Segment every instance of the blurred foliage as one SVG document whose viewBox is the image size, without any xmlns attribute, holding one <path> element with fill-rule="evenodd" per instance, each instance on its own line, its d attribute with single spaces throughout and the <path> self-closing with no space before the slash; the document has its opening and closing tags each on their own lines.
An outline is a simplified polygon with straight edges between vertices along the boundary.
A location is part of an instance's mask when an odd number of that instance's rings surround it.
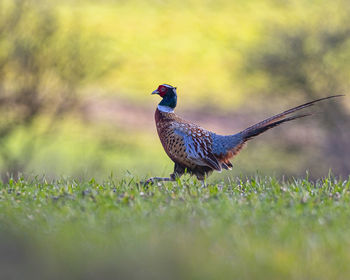
<svg viewBox="0 0 350 280">
<path fill-rule="evenodd" d="M 45 1 L 27 1 L 23 0 L 11 1 L 1 0 L 0 5 L 0 107 L 2 117 L 0 123 L 0 156 L 3 162 L 3 166 L 9 173 L 15 173 L 19 170 L 23 170 L 28 162 L 37 151 L 36 140 L 54 129 L 54 122 L 58 121 L 62 115 L 73 110 L 79 101 L 77 91 L 86 81 L 90 81 L 104 74 L 109 69 L 109 64 L 100 65 L 99 57 L 100 51 L 99 46 L 92 41 L 92 35 L 85 32 L 79 25 L 79 20 L 74 18 L 69 25 L 63 26 L 60 21 L 57 9 Z M 20 130 L 25 131 L 21 139 L 22 147 L 14 153 L 9 147 L 12 143 L 7 139 Z M 41 122 L 40 129 L 33 128 L 40 117 Z"/>
<path fill-rule="evenodd" d="M 0 106 L 2 117 L 0 121 L 0 152 L 2 173 L 22 171 L 55 175 L 62 173 L 77 176 L 88 174 L 104 176 L 113 170 L 120 173 L 131 170 L 143 176 L 150 172 L 168 173 L 171 169 L 171 163 L 162 150 L 153 126 L 141 128 L 126 121 L 134 116 L 134 111 L 123 111 L 118 121 L 112 118 L 87 121 L 81 112 L 87 97 L 97 104 L 99 99 L 107 96 L 134 104 L 134 108 L 155 106 L 155 102 L 148 94 L 159 84 L 165 82 L 178 86 L 180 110 L 211 110 L 220 116 L 235 110 L 248 117 L 237 126 L 242 128 L 259 120 L 254 115 L 264 116 L 309 99 L 337 93 L 345 93 L 349 90 L 350 62 L 348 4 L 346 0 L 324 1 L 295 0 L 205 1 L 194 0 L 180 1 L 139 0 L 121 1 L 32 1 L 20 0 L 14 1 L 0 0 Z M 320 140 L 317 145 L 312 143 L 304 147 L 291 141 L 286 129 L 271 133 L 261 143 L 255 142 L 235 160 L 236 168 L 231 174 L 250 173 L 256 170 L 278 174 L 301 175 L 308 169 L 315 170 L 315 176 L 323 175 L 332 167 L 336 174 L 349 174 L 348 151 L 342 148 L 348 146 L 348 116 L 343 101 L 328 103 L 330 109 L 322 108 L 324 112 L 317 117 L 320 121 L 309 122 L 317 128 L 312 137 Z M 302 131 L 310 128 L 297 123 Z M 106 113 L 106 108 L 101 106 L 100 114 Z M 152 114 L 146 115 L 140 117 L 152 119 Z"/>
<path fill-rule="evenodd" d="M 265 38 L 257 44 L 258 49 L 255 47 L 249 50 L 250 54 L 246 62 L 246 71 L 247 77 L 253 75 L 265 80 L 264 87 L 258 88 L 264 98 L 272 98 L 276 100 L 279 97 L 290 101 L 291 95 L 294 100 L 302 98 L 306 101 L 324 97 L 328 95 L 343 94 L 348 92 L 350 88 L 350 23 L 348 19 L 350 12 L 350 6 L 341 0 L 337 6 L 332 6 L 328 9 L 318 9 L 316 14 L 309 14 L 307 10 L 303 14 L 292 12 L 294 18 L 299 19 L 298 23 L 286 21 L 275 25 L 267 32 Z M 350 147 L 349 143 L 350 135 L 350 129 L 349 114 L 344 105 L 344 99 L 337 102 L 321 104 L 322 112 L 317 117 L 318 125 L 323 131 L 323 135 L 318 137 L 323 139 L 322 152 L 314 155 L 310 160 L 320 162 L 326 160 L 337 173 L 346 177 L 350 171 Z M 313 165 L 311 161 L 306 166 Z"/>
</svg>

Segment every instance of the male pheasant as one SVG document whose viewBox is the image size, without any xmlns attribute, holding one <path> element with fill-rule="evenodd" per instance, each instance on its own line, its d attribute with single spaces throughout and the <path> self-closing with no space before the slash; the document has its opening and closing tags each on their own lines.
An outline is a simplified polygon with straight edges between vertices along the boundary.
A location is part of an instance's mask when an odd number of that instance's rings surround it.
<svg viewBox="0 0 350 280">
<path fill-rule="evenodd" d="M 286 122 L 311 115 L 307 113 L 288 117 L 287 115 L 310 106 L 319 101 L 341 96 L 343 95 L 335 95 L 315 100 L 298 106 L 264 120 L 236 134 L 224 136 L 204 129 L 181 118 L 173 112 L 177 104 L 177 98 L 176 87 L 167 84 L 163 84 L 151 93 L 160 95 L 162 99 L 157 108 L 155 114 L 155 120 L 158 134 L 165 151 L 175 164 L 174 171 L 169 177 L 153 177 L 147 180 L 145 184 L 156 181 L 174 181 L 176 177 L 179 177 L 186 172 L 195 176 L 202 181 L 215 170 L 220 172 L 223 169 L 232 169 L 232 165 L 230 161 L 243 147 L 246 142 L 256 136 L 274 127 Z"/>
</svg>

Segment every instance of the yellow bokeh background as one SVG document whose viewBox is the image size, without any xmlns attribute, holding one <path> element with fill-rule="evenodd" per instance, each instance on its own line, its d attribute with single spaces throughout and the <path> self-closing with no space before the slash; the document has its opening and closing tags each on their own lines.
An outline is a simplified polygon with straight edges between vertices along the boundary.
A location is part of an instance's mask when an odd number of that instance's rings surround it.
<svg viewBox="0 0 350 280">
<path fill-rule="evenodd" d="M 162 150 L 153 125 L 153 111 L 158 101 L 149 95 L 159 84 L 168 83 L 178 87 L 178 111 L 203 126 L 222 133 L 232 133 L 263 118 L 310 99 L 337 93 L 345 93 L 349 90 L 350 48 L 347 19 L 350 8 L 346 0 L 326 1 L 288 0 L 214 1 L 138 1 L 2 1 L 0 5 L 2 38 L 0 42 L 0 57 L 2 94 L 13 109 L 3 112 L 2 124 L 11 123 L 11 132 L 2 137 L 3 151 L 1 168 L 4 175 L 9 170 L 7 162 L 15 162 L 11 172 L 45 173 L 50 175 L 103 176 L 111 172 L 124 174 L 127 170 L 143 177 L 158 171 L 163 175 L 171 172 L 172 164 Z M 223 176 L 244 174 L 260 171 L 272 174 L 304 175 L 306 169 L 315 170 L 316 175 L 325 175 L 334 166 L 330 163 L 321 164 L 319 158 L 311 156 L 319 153 L 330 138 L 324 132 L 328 129 L 312 120 L 298 131 L 298 123 L 290 125 L 296 132 L 285 129 L 275 133 L 265 136 L 238 158 L 236 171 Z M 7 98 L 28 87 L 44 101 L 43 109 L 28 122 L 17 122 L 16 118 L 27 110 L 20 100 Z M 75 104 L 66 113 L 58 115 L 50 112 L 73 95 Z M 301 134 L 314 125 L 318 128 L 305 143 L 300 136 L 297 144 L 292 143 L 290 135 Z M 40 85 L 36 86 L 36 80 L 29 73 L 38 70 Z M 342 108 L 348 112 L 349 102 L 347 96 L 342 102 Z M 345 174 L 348 167 L 343 165 L 341 174 Z M 332 119 L 346 118 L 345 114 Z M 55 129 L 47 134 L 47 127 Z M 342 162 L 346 162 L 341 156 L 336 156 Z M 15 10 L 20 3 L 24 8 Z M 346 127 L 339 127 L 339 131 L 345 131 Z M 23 156 L 30 149 L 31 155 Z M 289 163 L 283 163 L 286 157 Z"/>
</svg>

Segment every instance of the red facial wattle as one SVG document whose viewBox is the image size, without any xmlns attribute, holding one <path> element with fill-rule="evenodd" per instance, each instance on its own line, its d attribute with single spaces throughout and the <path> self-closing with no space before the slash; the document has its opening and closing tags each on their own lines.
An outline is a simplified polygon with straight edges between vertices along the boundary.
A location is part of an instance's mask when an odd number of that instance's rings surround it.
<svg viewBox="0 0 350 280">
<path fill-rule="evenodd" d="M 165 86 L 161 85 L 158 87 L 159 96 L 160 95 L 162 97 L 164 97 L 167 91 L 167 88 Z"/>
</svg>

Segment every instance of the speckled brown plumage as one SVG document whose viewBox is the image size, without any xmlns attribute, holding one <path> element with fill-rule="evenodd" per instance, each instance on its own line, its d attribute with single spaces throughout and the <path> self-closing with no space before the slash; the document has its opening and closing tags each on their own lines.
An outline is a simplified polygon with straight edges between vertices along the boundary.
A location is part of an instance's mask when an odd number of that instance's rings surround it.
<svg viewBox="0 0 350 280">
<path fill-rule="evenodd" d="M 165 151 L 170 158 L 176 163 L 177 163 L 183 172 L 186 168 L 189 173 L 196 174 L 199 179 L 203 179 L 205 172 L 202 172 L 202 167 L 198 171 L 199 164 L 203 163 L 216 170 L 221 170 L 218 160 L 212 153 L 211 146 L 212 139 L 211 138 L 210 132 L 196 125 L 189 123 L 173 113 L 160 112 L 158 108 L 155 113 L 155 118 L 158 134 Z M 188 153 L 186 138 L 185 134 L 193 139 L 193 144 L 194 150 L 200 153 L 200 159 L 192 157 Z M 182 175 L 178 171 L 176 175 Z M 205 171 L 209 171 L 206 167 Z"/>
</svg>

